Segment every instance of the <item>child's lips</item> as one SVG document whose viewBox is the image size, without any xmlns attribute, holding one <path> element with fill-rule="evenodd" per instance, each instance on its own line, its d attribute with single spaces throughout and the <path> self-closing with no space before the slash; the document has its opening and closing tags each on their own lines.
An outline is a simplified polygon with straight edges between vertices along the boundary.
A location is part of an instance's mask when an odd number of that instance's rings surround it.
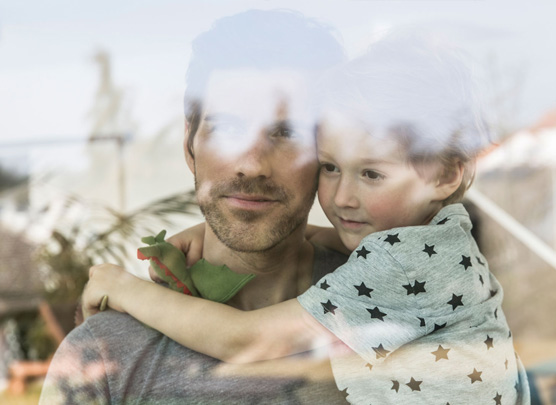
<svg viewBox="0 0 556 405">
<path fill-rule="evenodd" d="M 352 229 L 359 229 L 366 225 L 368 223 L 364 222 L 347 219 L 340 217 L 338 217 L 341 223 L 345 228 Z"/>
</svg>

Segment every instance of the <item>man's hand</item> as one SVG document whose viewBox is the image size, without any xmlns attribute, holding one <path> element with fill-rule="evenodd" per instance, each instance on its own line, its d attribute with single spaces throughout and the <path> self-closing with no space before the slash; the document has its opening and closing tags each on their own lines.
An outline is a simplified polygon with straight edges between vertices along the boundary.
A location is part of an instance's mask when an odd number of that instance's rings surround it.
<svg viewBox="0 0 556 405">
<path fill-rule="evenodd" d="M 180 232 L 165 240 L 175 246 L 183 252 L 186 256 L 187 266 L 190 267 L 202 258 L 205 229 L 205 223 L 201 223 L 199 224 Z M 152 280 L 158 283 L 163 282 L 153 269 L 149 265 L 149 275 Z"/>
<path fill-rule="evenodd" d="M 89 271 L 89 281 L 86 286 L 82 298 L 82 308 L 84 319 L 100 311 L 100 306 L 104 296 L 108 296 L 108 306 L 111 308 L 120 312 L 124 312 L 122 305 L 123 295 L 132 288 L 131 283 L 137 278 L 125 271 L 125 269 L 119 266 L 111 264 L 102 264 L 91 267 Z"/>
</svg>

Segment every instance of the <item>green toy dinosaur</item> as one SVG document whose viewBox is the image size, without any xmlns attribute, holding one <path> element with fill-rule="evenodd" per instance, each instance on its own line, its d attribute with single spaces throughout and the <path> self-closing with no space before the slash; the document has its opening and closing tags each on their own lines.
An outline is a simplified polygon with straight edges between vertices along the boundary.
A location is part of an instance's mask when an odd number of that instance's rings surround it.
<svg viewBox="0 0 556 405">
<path fill-rule="evenodd" d="M 138 249 L 137 256 L 139 260 L 149 260 L 151 266 L 157 274 L 171 289 L 185 294 L 203 298 L 222 303 L 226 302 L 230 299 L 251 280 L 256 276 L 252 274 L 237 274 L 224 265 L 215 267 L 202 258 L 190 268 L 187 268 L 186 259 L 182 251 L 164 240 L 167 231 L 163 230 L 156 236 L 143 237 L 141 241 L 149 245 Z"/>
</svg>

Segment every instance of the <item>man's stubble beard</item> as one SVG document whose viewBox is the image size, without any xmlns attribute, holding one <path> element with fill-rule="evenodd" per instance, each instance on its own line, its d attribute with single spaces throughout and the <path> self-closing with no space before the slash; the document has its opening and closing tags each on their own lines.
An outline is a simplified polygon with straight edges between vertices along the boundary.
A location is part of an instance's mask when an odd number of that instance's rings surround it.
<svg viewBox="0 0 556 405">
<path fill-rule="evenodd" d="M 278 245 L 300 227 L 305 225 L 310 210 L 314 202 L 317 186 L 316 181 L 313 182 L 311 192 L 307 194 L 296 211 L 291 206 L 293 197 L 281 187 L 266 179 L 251 179 L 235 178 L 235 179 L 213 183 L 207 201 L 197 200 L 207 223 L 217 237 L 224 245 L 233 250 L 239 252 L 259 253 L 269 251 Z M 279 208 L 284 212 L 280 217 L 272 216 L 273 221 L 265 217 L 265 213 L 242 210 L 226 213 L 219 204 L 222 202 L 222 196 L 241 192 L 247 194 L 261 194 L 273 199 L 279 200 Z M 200 186 L 195 174 L 195 187 L 198 193 Z"/>
</svg>

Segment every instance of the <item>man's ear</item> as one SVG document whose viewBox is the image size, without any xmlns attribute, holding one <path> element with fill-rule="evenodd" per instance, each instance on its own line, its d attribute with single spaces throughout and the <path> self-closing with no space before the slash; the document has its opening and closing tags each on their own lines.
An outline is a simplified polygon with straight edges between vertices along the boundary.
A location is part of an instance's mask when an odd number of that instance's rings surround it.
<svg viewBox="0 0 556 405">
<path fill-rule="evenodd" d="M 183 146 L 186 162 L 188 166 L 192 173 L 195 173 L 194 166 L 194 158 L 190 150 L 189 149 L 189 137 L 191 136 L 190 127 L 188 120 L 186 118 L 185 123 L 184 139 Z"/>
<path fill-rule="evenodd" d="M 460 186 L 463 180 L 465 169 L 464 164 L 458 159 L 449 164 L 441 166 L 440 173 L 436 181 L 436 191 L 439 201 L 443 201 L 453 194 Z"/>
</svg>

